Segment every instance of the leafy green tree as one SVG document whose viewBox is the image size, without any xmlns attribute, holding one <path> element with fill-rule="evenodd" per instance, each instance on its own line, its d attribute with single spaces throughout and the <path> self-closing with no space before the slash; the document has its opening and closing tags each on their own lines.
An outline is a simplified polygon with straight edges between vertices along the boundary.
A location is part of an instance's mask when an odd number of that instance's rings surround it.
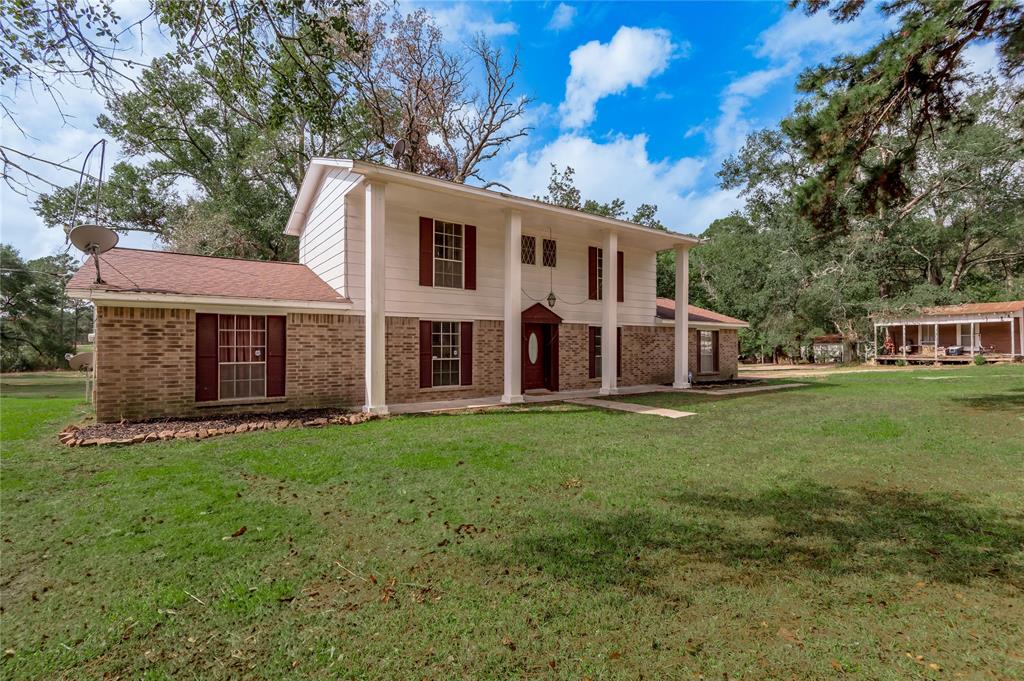
<svg viewBox="0 0 1024 681">
<path fill-rule="evenodd" d="M 92 309 L 87 304 L 67 298 L 63 288 L 77 267 L 75 260 L 66 254 L 24 261 L 10 245 L 0 244 L 0 371 L 14 371 L 67 366 L 64 358 L 92 328 Z"/>
<path fill-rule="evenodd" d="M 781 126 L 811 167 L 794 192 L 797 207 L 820 229 L 838 232 L 846 227 L 845 215 L 872 215 L 884 210 L 903 211 L 913 199 L 911 174 L 918 164 L 920 149 L 937 134 L 960 129 L 974 121 L 963 94 L 969 77 L 964 59 L 968 46 L 992 40 L 999 50 L 1004 75 L 1019 75 L 1024 64 L 1024 6 L 1007 0 L 897 0 L 880 5 L 881 11 L 899 25 L 862 54 L 844 55 L 801 74 L 797 88 L 807 95 Z M 852 21 L 865 9 L 863 0 L 793 0 L 810 14 L 827 10 L 837 22 Z"/>
</svg>

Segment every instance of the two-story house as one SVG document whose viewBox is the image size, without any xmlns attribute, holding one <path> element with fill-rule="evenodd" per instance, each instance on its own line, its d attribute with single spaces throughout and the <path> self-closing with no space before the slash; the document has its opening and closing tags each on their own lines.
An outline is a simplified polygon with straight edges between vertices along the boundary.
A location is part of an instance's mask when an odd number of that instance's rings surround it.
<svg viewBox="0 0 1024 681">
<path fill-rule="evenodd" d="M 745 322 L 688 306 L 688 252 L 696 238 L 358 161 L 319 158 L 310 165 L 285 230 L 299 239 L 300 263 L 264 262 L 116 248 L 99 256 L 103 283 L 97 283 L 91 260 L 68 283 L 69 295 L 92 300 L 96 306 L 95 405 L 99 421 L 346 405 L 386 414 L 389 405 L 489 398 L 513 404 L 536 392 L 588 391 L 613 395 L 623 388 L 666 384 L 688 388 L 690 380 L 735 376 L 738 330 Z M 656 253 L 667 248 L 676 250 L 676 299 L 656 299 Z"/>
</svg>

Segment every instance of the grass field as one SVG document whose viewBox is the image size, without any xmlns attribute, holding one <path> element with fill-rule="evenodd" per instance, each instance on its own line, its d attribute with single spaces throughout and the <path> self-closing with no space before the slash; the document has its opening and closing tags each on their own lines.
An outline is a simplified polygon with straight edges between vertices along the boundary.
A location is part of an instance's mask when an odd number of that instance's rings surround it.
<svg viewBox="0 0 1024 681">
<path fill-rule="evenodd" d="M 456 678 L 904 679 L 909 678 L 1020 679 L 1024 669 L 1024 367 L 990 366 L 948 370 L 836 375 L 798 389 L 730 398 L 661 393 L 631 399 L 698 412 L 676 420 L 558 405 L 476 414 L 396 418 L 347 427 L 256 433 L 195 442 L 171 442 L 110 449 L 62 449 L 54 443 L 58 428 L 85 413 L 76 389 L 0 385 L 2 456 L 2 675 L 7 678 L 187 677 Z"/>
</svg>

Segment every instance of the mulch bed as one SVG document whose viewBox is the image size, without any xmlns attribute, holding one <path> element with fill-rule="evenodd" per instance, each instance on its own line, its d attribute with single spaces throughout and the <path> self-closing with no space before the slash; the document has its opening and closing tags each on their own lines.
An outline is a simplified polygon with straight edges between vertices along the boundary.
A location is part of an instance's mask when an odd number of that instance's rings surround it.
<svg viewBox="0 0 1024 681">
<path fill-rule="evenodd" d="M 764 382 L 759 379 L 735 379 L 731 380 L 709 381 L 695 382 L 691 384 L 691 389 L 713 391 L 717 389 L 741 387 L 748 387 L 762 384 Z"/>
<path fill-rule="evenodd" d="M 255 415 L 226 416 L 214 419 L 170 419 L 75 426 L 67 426 L 59 435 L 60 442 L 68 446 L 88 446 L 125 445 L 162 440 L 199 440 L 222 435 L 265 430 L 282 430 L 287 428 L 318 427 L 329 425 L 350 425 L 364 422 L 378 417 L 370 414 L 333 409 L 311 409 L 307 410 L 294 410 Z"/>
</svg>

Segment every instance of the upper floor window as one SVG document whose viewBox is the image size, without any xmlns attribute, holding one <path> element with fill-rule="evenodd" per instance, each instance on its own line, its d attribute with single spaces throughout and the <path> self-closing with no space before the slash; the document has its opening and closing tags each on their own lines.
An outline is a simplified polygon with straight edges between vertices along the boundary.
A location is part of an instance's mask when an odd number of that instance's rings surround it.
<svg viewBox="0 0 1024 681">
<path fill-rule="evenodd" d="M 596 267 L 597 293 L 596 300 L 603 300 L 603 288 L 604 268 L 603 249 L 599 248 L 597 250 L 597 265 Z"/>
<path fill-rule="evenodd" d="M 521 238 L 521 264 L 536 265 L 536 237 L 524 235 Z"/>
<path fill-rule="evenodd" d="M 552 268 L 556 267 L 557 259 L 557 254 L 556 241 L 552 239 L 543 239 L 542 246 L 542 262 L 543 266 Z"/>
<path fill-rule="evenodd" d="M 434 286 L 450 288 L 463 288 L 463 268 L 464 260 L 463 237 L 463 225 L 434 220 Z"/>
</svg>

